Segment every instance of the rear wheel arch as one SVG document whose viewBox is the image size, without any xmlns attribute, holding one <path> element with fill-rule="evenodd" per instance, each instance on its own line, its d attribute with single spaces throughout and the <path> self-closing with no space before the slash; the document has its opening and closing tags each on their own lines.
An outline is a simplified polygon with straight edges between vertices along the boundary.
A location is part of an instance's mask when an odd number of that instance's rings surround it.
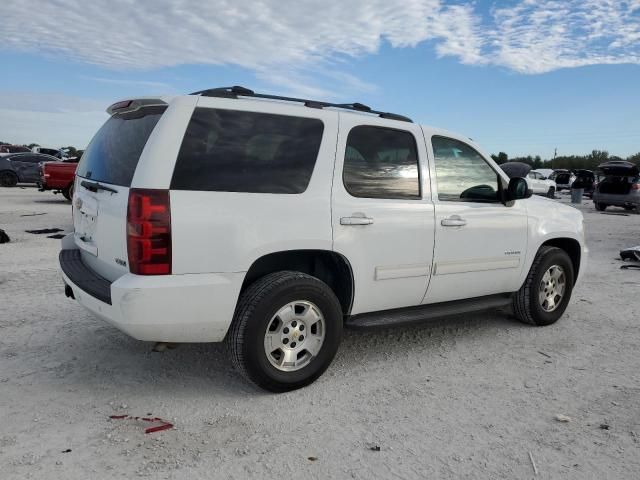
<svg viewBox="0 0 640 480">
<path fill-rule="evenodd" d="M 267 254 L 255 260 L 247 272 L 242 285 L 241 292 L 245 291 L 255 281 L 269 274 L 280 271 L 295 271 L 307 274 L 316 278 L 328 285 L 338 299 L 345 315 L 350 313 L 353 300 L 354 284 L 351 265 L 345 257 L 335 252 L 327 250 L 289 250 Z"/>
<path fill-rule="evenodd" d="M 569 256 L 571 260 L 574 273 L 574 284 L 578 277 L 581 259 L 582 249 L 580 243 L 576 240 L 572 238 L 555 238 L 545 241 L 540 247 L 548 246 L 556 247 L 566 252 Z"/>
</svg>

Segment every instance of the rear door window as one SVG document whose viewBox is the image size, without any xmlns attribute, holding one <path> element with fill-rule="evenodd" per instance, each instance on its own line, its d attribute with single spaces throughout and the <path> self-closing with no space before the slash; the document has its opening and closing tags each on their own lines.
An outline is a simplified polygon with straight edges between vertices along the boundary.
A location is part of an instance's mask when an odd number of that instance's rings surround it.
<svg viewBox="0 0 640 480">
<path fill-rule="evenodd" d="M 148 139 L 160 118 L 166 109 L 166 105 L 155 107 L 145 107 L 135 111 L 113 115 L 98 131 L 85 151 L 78 166 L 77 175 L 89 179 L 121 186 L 129 187 L 143 149 Z"/>
<path fill-rule="evenodd" d="M 317 119 L 253 112 L 204 108 L 200 107 L 195 110 L 187 129 L 180 149 L 171 184 L 171 189 L 183 190 L 287 194 L 298 194 L 305 191 L 309 183 L 320 148 L 324 126 L 321 120 Z"/>
<path fill-rule="evenodd" d="M 419 175 L 417 146 L 414 136 L 410 132 L 374 126 L 357 126 L 350 131 L 347 140 L 343 172 L 343 184 L 351 196 L 365 198 L 404 199 L 421 199 Z"/>
</svg>

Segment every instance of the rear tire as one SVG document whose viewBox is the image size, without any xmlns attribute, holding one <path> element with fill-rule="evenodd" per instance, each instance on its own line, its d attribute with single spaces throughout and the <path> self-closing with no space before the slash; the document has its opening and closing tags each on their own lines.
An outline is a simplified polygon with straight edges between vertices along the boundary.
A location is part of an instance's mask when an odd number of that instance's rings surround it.
<svg viewBox="0 0 640 480">
<path fill-rule="evenodd" d="M 72 183 L 64 189 L 62 190 L 62 194 L 67 200 L 71 201 L 73 197 L 74 185 L 74 183 Z"/>
<path fill-rule="evenodd" d="M 274 392 L 285 392 L 303 387 L 313 382 L 328 368 L 336 353 L 342 338 L 343 316 L 340 304 L 334 293 L 326 284 L 314 277 L 296 271 L 282 271 L 270 274 L 255 281 L 240 297 L 231 327 L 226 339 L 234 366 L 245 378 L 262 388 Z"/>
<path fill-rule="evenodd" d="M 569 302 L 574 282 L 574 274 L 573 265 L 570 258 L 566 252 L 560 248 L 549 246 L 544 246 L 538 251 L 524 284 L 514 297 L 513 306 L 515 316 L 521 321 L 532 325 L 541 326 L 553 324 L 562 316 Z"/>
<path fill-rule="evenodd" d="M 627 211 L 631 211 L 635 209 L 637 207 L 631 206 L 624 206 L 624 209 Z"/>
<path fill-rule="evenodd" d="M 4 171 L 6 172 L 0 172 L 0 186 L 7 187 L 14 187 L 16 186 L 18 182 L 18 178 L 16 174 L 12 172 L 8 171 Z"/>
<path fill-rule="evenodd" d="M 548 192 L 547 193 L 547 197 L 553 199 L 555 198 L 555 189 L 554 187 L 550 187 Z"/>
<path fill-rule="evenodd" d="M 604 211 L 607 207 L 608 205 L 603 203 L 597 202 L 593 202 L 595 203 L 595 207 L 597 211 Z"/>
</svg>

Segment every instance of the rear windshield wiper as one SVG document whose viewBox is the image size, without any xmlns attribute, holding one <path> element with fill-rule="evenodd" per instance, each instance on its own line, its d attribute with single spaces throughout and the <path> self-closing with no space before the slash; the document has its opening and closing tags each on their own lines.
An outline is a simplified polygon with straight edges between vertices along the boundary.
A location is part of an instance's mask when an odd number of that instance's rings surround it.
<svg viewBox="0 0 640 480">
<path fill-rule="evenodd" d="M 84 181 L 81 181 L 81 185 L 87 189 L 93 192 L 97 192 L 98 190 L 102 190 L 107 191 L 113 193 L 118 193 L 118 191 L 114 189 L 107 186 L 103 185 L 98 182 L 91 182 L 86 180 L 82 180 Z"/>
</svg>

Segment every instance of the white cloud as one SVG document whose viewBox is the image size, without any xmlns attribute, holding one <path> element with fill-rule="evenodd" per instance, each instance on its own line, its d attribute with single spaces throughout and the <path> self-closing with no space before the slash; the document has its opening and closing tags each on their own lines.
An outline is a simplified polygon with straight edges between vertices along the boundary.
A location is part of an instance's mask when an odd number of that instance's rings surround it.
<svg viewBox="0 0 640 480">
<path fill-rule="evenodd" d="M 524 0 L 513 6 L 493 9 L 493 17 L 496 29 L 492 36 L 491 63 L 502 65 L 519 72 L 532 74 L 549 72 L 556 69 L 598 64 L 640 63 L 640 3 L 636 0 Z"/>
<path fill-rule="evenodd" d="M 473 65 L 498 65 L 523 73 L 540 73 L 562 68 L 593 64 L 640 63 L 640 2 L 636 0 L 513 0 L 494 3 L 490 15 L 482 15 L 475 2 L 448 4 L 443 0 L 220 0 L 156 0 L 145 4 L 128 0 L 112 0 L 108 2 L 88 2 L 81 0 L 11 0 L 3 8 L 3 20 L 0 24 L 0 49 L 44 52 L 115 69 L 149 69 L 186 64 L 233 64 L 256 71 L 263 76 L 289 76 L 286 71 L 301 72 L 341 58 L 375 53 L 384 40 L 394 47 L 411 47 L 425 41 L 433 41 L 438 56 L 455 56 L 462 63 Z"/>
<path fill-rule="evenodd" d="M 80 148 L 84 148 L 101 125 L 109 118 L 105 111 L 110 102 L 59 94 L 32 94 L 11 92 L 0 94 L 0 124 L 1 140 L 19 144 L 28 144 L 34 142 L 44 146 L 56 147 L 72 145 Z"/>
<path fill-rule="evenodd" d="M 81 78 L 101 83 L 125 86 L 135 86 L 144 87 L 148 89 L 156 90 L 161 93 L 165 93 L 176 90 L 172 86 L 166 83 L 162 82 L 150 81 L 142 80 L 120 79 L 89 76 L 82 76 Z M 153 94 L 158 92 L 147 92 L 149 94 Z"/>
</svg>

